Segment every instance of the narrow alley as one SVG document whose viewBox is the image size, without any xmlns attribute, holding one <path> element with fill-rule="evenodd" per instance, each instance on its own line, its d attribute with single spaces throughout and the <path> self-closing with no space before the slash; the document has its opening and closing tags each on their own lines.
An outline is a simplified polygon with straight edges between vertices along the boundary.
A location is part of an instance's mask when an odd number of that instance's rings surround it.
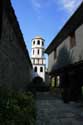
<svg viewBox="0 0 83 125">
<path fill-rule="evenodd" d="M 39 93 L 38 92 L 36 101 L 37 115 L 37 120 L 36 125 L 82 125 L 83 123 L 83 105 L 80 103 L 71 102 L 67 104 L 63 102 L 64 101 L 60 98 L 52 96 L 50 93 L 46 92 L 44 93 Z"/>
</svg>

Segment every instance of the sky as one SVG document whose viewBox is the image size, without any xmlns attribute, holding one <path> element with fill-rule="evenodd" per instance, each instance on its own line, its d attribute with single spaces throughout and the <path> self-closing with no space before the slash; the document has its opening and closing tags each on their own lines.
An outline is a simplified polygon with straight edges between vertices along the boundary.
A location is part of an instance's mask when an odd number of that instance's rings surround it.
<svg viewBox="0 0 83 125">
<path fill-rule="evenodd" d="M 10 0 L 12 1 L 12 5 L 15 11 L 15 13 L 21 29 L 25 42 L 26 45 L 29 52 L 30 57 L 31 55 L 31 41 L 35 36 L 39 35 L 43 38 L 45 39 L 45 48 L 47 48 L 50 43 L 60 30 L 70 17 L 75 11 L 83 0 Z"/>
</svg>

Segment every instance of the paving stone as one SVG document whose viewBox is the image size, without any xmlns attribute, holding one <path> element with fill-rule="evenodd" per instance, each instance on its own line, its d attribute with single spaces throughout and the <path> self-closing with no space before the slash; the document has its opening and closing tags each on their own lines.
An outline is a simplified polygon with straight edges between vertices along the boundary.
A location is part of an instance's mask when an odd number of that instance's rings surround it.
<svg viewBox="0 0 83 125">
<path fill-rule="evenodd" d="M 37 120 L 36 125 L 82 125 L 83 123 L 83 107 L 76 106 L 79 104 L 77 104 L 72 102 L 72 103 L 67 104 L 63 103 L 63 101 L 59 98 L 54 97 L 49 93 L 39 93 L 37 97 L 36 103 L 37 113 Z"/>
</svg>

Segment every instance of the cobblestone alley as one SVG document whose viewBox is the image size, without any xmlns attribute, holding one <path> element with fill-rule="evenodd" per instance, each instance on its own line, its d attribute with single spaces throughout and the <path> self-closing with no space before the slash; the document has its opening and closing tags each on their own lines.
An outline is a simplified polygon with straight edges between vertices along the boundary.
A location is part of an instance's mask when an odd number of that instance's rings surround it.
<svg viewBox="0 0 83 125">
<path fill-rule="evenodd" d="M 36 104 L 37 108 L 36 106 L 37 110 L 37 121 L 36 125 L 83 125 L 83 105 L 79 103 L 71 102 L 67 104 L 65 103 L 59 98 L 52 96 L 48 93 L 38 93 L 37 96 Z"/>
</svg>

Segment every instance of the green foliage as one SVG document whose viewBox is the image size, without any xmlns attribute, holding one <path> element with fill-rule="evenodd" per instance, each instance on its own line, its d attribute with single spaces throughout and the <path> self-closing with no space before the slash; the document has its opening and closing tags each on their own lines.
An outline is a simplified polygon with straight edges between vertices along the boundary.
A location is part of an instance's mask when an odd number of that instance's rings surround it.
<svg viewBox="0 0 83 125">
<path fill-rule="evenodd" d="M 13 90 L 8 89 L 6 88 L 2 88 L 1 86 L 0 91 L 0 125 L 19 125 L 17 124 L 22 125 L 34 125 L 35 123 L 35 106 L 34 99 L 32 94 L 28 92 L 21 92 Z"/>
</svg>

